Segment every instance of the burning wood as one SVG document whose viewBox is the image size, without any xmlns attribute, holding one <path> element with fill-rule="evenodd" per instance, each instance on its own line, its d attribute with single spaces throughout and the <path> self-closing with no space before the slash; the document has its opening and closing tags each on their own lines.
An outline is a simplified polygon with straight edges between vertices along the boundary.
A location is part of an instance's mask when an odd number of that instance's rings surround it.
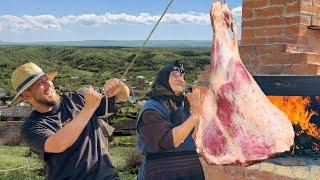
<svg viewBox="0 0 320 180">
<path fill-rule="evenodd" d="M 312 110 L 309 111 L 307 107 L 310 106 L 310 97 L 294 96 L 268 96 L 268 98 L 272 103 L 286 114 L 293 125 L 299 125 L 301 128 L 301 132 L 296 132 L 297 137 L 298 136 L 302 133 L 306 131 L 308 135 L 315 137 L 318 139 L 320 139 L 319 133 L 319 129 L 317 127 L 314 123 L 310 123 L 310 120 L 313 115 L 318 115 L 318 113 Z"/>
<path fill-rule="evenodd" d="M 310 96 L 268 96 L 269 100 L 282 111 L 286 114 L 293 125 L 295 130 L 295 145 L 291 151 L 292 154 L 308 154 L 313 153 L 310 151 L 319 151 L 320 141 L 320 130 L 317 124 L 310 121 L 313 119 L 317 119 L 314 121 L 319 123 L 319 115 L 318 111 L 320 106 L 320 97 L 318 96 L 308 97 Z M 315 106 L 315 109 L 311 108 Z"/>
</svg>

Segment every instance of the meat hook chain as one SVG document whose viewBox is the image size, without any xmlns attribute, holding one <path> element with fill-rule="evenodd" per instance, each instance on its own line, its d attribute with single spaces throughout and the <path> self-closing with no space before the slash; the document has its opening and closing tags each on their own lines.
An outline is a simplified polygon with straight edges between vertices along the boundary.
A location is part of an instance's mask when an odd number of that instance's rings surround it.
<svg viewBox="0 0 320 180">
<path fill-rule="evenodd" d="M 160 22 L 170 6 L 172 4 L 173 0 L 171 0 L 167 6 L 159 19 L 152 30 L 149 34 L 147 38 L 144 42 L 142 46 L 140 48 L 137 54 L 130 64 L 129 65 L 126 70 L 123 74 L 120 79 L 120 81 L 124 78 L 127 73 L 132 66 L 133 64 L 138 58 L 142 50 L 145 46 L 149 39 Z M 108 117 L 108 98 L 106 93 L 105 95 L 106 99 L 106 103 L 105 116 Z"/>
</svg>

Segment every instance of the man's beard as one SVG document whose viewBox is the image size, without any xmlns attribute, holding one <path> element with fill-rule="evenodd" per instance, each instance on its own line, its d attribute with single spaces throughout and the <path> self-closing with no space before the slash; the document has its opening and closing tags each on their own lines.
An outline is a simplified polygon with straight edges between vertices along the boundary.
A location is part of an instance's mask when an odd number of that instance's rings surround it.
<svg viewBox="0 0 320 180">
<path fill-rule="evenodd" d="M 51 107 L 58 106 L 60 103 L 60 97 L 55 91 L 54 94 L 53 99 L 49 99 L 43 98 L 37 100 L 37 102 L 43 105 Z"/>
</svg>

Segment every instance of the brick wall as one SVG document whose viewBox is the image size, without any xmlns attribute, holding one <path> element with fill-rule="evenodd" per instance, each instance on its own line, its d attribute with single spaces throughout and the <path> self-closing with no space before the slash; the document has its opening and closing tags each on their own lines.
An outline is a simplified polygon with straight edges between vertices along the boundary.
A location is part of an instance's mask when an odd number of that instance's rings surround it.
<svg viewBox="0 0 320 180">
<path fill-rule="evenodd" d="M 239 47 L 241 58 L 248 70 L 252 74 L 263 74 L 304 75 L 316 75 L 320 74 L 320 31 L 313 28 L 320 28 L 320 9 L 319 0 L 243 0 L 242 29 L 241 46 Z"/>
<path fill-rule="evenodd" d="M 286 158 L 270 159 L 266 161 L 247 167 L 243 167 L 235 165 L 228 165 L 224 166 L 214 165 L 208 165 L 201 157 L 200 159 L 202 163 L 205 174 L 206 180 L 303 180 L 320 180 L 320 167 L 316 164 L 320 164 L 320 160 L 316 159 L 308 158 L 299 157 L 301 158 Z"/>
</svg>

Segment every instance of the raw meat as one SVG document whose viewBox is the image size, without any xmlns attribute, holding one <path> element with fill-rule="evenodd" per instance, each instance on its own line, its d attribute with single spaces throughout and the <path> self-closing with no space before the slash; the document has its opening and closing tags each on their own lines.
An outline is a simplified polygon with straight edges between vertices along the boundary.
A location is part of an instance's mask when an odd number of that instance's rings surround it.
<svg viewBox="0 0 320 180">
<path fill-rule="evenodd" d="M 245 166 L 258 162 L 285 151 L 289 151 L 294 142 L 294 133 L 292 125 L 287 116 L 270 102 L 244 66 L 240 58 L 237 41 L 237 29 L 236 24 L 227 5 L 217 1 L 213 3 L 210 14 L 214 35 L 211 54 L 211 69 L 209 83 L 209 87 L 204 100 L 204 111 L 200 120 L 195 138 L 198 153 L 210 164 L 238 164 Z M 228 31 L 229 26 L 233 32 L 233 39 L 230 38 Z"/>
</svg>

